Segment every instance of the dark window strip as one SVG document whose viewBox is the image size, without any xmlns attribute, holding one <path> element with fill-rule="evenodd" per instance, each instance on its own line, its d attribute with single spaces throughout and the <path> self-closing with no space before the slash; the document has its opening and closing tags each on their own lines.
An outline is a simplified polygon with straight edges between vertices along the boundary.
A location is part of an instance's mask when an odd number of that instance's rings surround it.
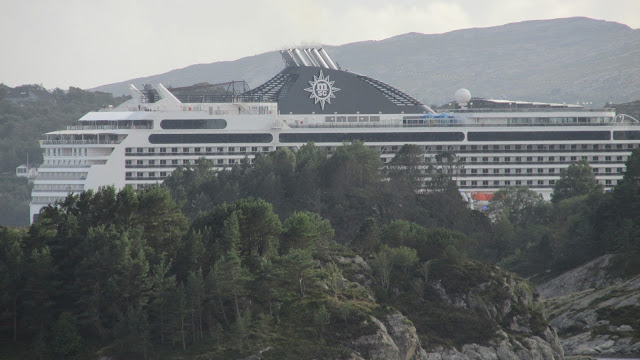
<svg viewBox="0 0 640 360">
<path fill-rule="evenodd" d="M 153 134 L 149 136 L 149 142 L 152 144 L 196 144 L 219 143 L 269 143 L 273 141 L 273 136 L 268 133 L 259 133 L 257 134 Z"/>
<path fill-rule="evenodd" d="M 224 119 L 166 119 L 161 121 L 160 125 L 162 129 L 223 129 L 227 127 L 227 121 Z"/>
<path fill-rule="evenodd" d="M 614 131 L 613 136 L 614 140 L 640 140 L 640 131 Z"/>
<path fill-rule="evenodd" d="M 280 142 L 285 143 L 305 143 L 309 141 L 319 143 L 332 143 L 357 140 L 365 142 L 397 142 L 401 143 L 405 142 L 438 142 L 461 141 L 465 140 L 463 132 L 403 132 L 399 133 L 391 132 L 386 133 L 286 133 L 280 134 Z"/>
<path fill-rule="evenodd" d="M 610 131 L 536 131 L 526 132 L 468 132 L 468 141 L 556 141 L 587 140 L 610 140 Z"/>
</svg>

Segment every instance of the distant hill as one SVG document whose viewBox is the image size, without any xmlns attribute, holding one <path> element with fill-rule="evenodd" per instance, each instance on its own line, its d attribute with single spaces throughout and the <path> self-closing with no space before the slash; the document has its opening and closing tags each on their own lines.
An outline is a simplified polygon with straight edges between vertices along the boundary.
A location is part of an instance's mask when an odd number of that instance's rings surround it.
<svg viewBox="0 0 640 360">
<path fill-rule="evenodd" d="M 474 96 L 518 100 L 573 103 L 580 102 L 592 102 L 595 107 L 610 101 L 616 103 L 628 102 L 640 98 L 640 31 L 618 23 L 579 17 L 560 19 L 518 22 L 495 27 L 464 29 L 441 34 L 428 34 L 410 33 L 379 41 L 366 41 L 337 46 L 324 46 L 331 57 L 345 69 L 368 75 L 400 88 L 427 104 L 440 104 L 452 100 L 454 91 L 461 87 L 468 88 Z M 274 51 L 233 61 L 194 65 L 161 74 L 98 87 L 92 90 L 112 92 L 116 95 L 126 93 L 129 82 L 137 85 L 160 82 L 169 86 L 183 86 L 203 82 L 214 83 L 245 79 L 251 87 L 256 87 L 280 71 L 284 65 L 278 52 Z"/>
<path fill-rule="evenodd" d="M 632 102 L 620 104 L 615 104 L 611 105 L 617 110 L 615 111 L 619 114 L 625 114 L 629 115 L 638 120 L 640 120 L 640 100 L 637 100 Z"/>
</svg>

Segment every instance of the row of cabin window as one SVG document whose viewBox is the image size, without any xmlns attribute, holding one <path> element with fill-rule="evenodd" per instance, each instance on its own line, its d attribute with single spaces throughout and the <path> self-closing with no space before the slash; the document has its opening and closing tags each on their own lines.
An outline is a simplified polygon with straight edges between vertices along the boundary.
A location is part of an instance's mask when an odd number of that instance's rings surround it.
<svg viewBox="0 0 640 360">
<path fill-rule="evenodd" d="M 460 169 L 459 172 L 464 175 L 469 174 L 535 174 L 533 173 L 540 174 L 560 174 L 564 172 L 567 168 L 558 168 L 558 171 L 556 172 L 556 168 L 536 168 L 538 169 L 528 168 L 525 169 L 521 168 L 517 168 L 513 169 L 507 168 L 496 168 L 494 169 Z M 605 173 L 603 174 L 614 174 L 614 168 L 597 168 L 597 167 L 592 169 L 595 174 Z M 615 168 L 615 173 L 620 174 L 624 172 L 624 168 L 620 167 Z"/>
<path fill-rule="evenodd" d="M 537 145 L 447 145 L 421 146 L 422 150 L 427 151 L 451 151 L 462 152 L 466 151 L 511 150 L 590 150 L 632 149 L 638 146 L 635 144 L 581 144 L 583 145 L 572 144 L 568 145 L 564 144 L 559 145 L 551 144 L 541 144 Z M 171 153 L 175 154 L 182 153 L 202 153 L 203 151 L 207 153 L 220 152 L 267 152 L 272 149 L 267 146 L 263 147 L 186 147 L 180 148 L 176 147 L 168 148 L 135 148 L 137 154 L 146 153 Z M 370 146 L 381 151 L 398 151 L 402 145 L 393 145 L 391 146 Z M 125 152 L 128 154 L 134 153 L 134 148 L 126 148 Z"/>
<path fill-rule="evenodd" d="M 192 147 L 174 147 L 170 148 L 136 148 L 135 154 L 156 154 L 154 153 L 164 154 L 169 153 L 174 154 L 195 153 L 193 154 L 208 153 L 212 153 L 219 152 L 217 153 L 236 152 L 251 152 L 255 153 L 260 152 L 266 152 L 270 151 L 270 147 Z M 134 154 L 133 148 L 126 148 L 125 150 L 126 154 Z"/>
<path fill-rule="evenodd" d="M 43 196 L 36 196 L 32 197 L 32 203 L 35 204 L 52 204 L 56 202 L 57 201 L 61 201 L 65 199 L 65 197 L 61 197 Z"/>
<path fill-rule="evenodd" d="M 142 166 L 167 165 L 191 165 L 196 164 L 196 159 L 182 159 L 181 161 L 178 159 L 174 159 L 170 160 L 136 160 L 135 164 L 133 160 L 125 160 L 125 167 L 135 167 L 134 165 Z M 243 162 L 246 159 L 208 159 L 219 165 L 226 164 L 234 164 Z M 249 163 L 253 163 L 253 159 L 247 159 Z"/>
<path fill-rule="evenodd" d="M 498 180 L 490 181 L 486 180 L 480 181 L 474 180 L 468 181 L 464 180 L 458 181 L 458 185 L 460 188 L 471 187 L 479 187 L 477 186 L 487 187 L 492 186 L 496 187 L 507 186 L 520 186 L 524 185 L 531 186 L 535 185 L 542 186 L 546 185 L 551 187 L 555 185 L 555 180 L 551 179 L 552 180 Z M 609 186 L 613 186 L 617 185 L 618 181 L 617 179 L 606 179 L 604 180 L 599 180 L 598 182 L 603 185 Z"/>
<path fill-rule="evenodd" d="M 530 186 L 535 185 L 548 185 L 552 186 L 555 185 L 555 180 L 538 180 L 537 181 L 531 180 L 507 180 L 501 181 L 497 180 L 491 181 L 486 180 L 482 181 L 474 180 L 468 181 L 464 180 L 458 181 L 458 186 L 462 188 L 466 187 L 489 186 L 519 186 L 526 185 Z"/>
<path fill-rule="evenodd" d="M 510 151 L 514 150 L 529 151 L 537 150 L 538 151 L 546 151 L 569 150 L 575 151 L 580 150 L 622 150 L 627 149 L 631 150 L 639 145 L 637 144 L 583 144 L 579 145 L 575 144 L 567 145 L 541 144 L 539 145 L 418 145 L 420 149 L 426 152 L 450 151 L 457 152 L 490 151 L 499 151 L 503 150 Z M 403 145 L 371 145 L 367 147 L 383 152 L 397 152 Z M 318 146 L 330 150 L 335 150 L 339 146 Z"/>
<path fill-rule="evenodd" d="M 86 179 L 87 172 L 56 172 L 58 171 L 42 172 L 42 171 L 38 173 L 37 179 Z"/>
<path fill-rule="evenodd" d="M 454 146 L 453 151 L 475 151 L 480 150 L 484 151 L 491 150 L 495 151 L 500 150 L 526 150 L 528 151 L 533 150 L 544 151 L 567 150 L 610 150 L 615 149 L 619 150 L 628 149 L 632 149 L 639 146 L 636 144 L 557 144 L 540 144 L 534 145 L 466 145 Z M 436 150 L 440 150 L 437 145 Z"/>
<path fill-rule="evenodd" d="M 46 156 L 88 156 L 88 149 L 86 148 L 49 148 L 51 149 L 46 149 L 46 153 L 45 151 Z"/>
<path fill-rule="evenodd" d="M 325 122 L 380 122 L 380 116 L 326 116 L 325 118 Z"/>
<path fill-rule="evenodd" d="M 81 184 L 36 184 L 33 188 L 34 191 L 82 191 L 85 185 Z"/>
<path fill-rule="evenodd" d="M 93 162 L 90 160 L 45 160 L 44 163 L 46 165 L 91 165 Z"/>
<path fill-rule="evenodd" d="M 603 150 L 622 150 L 635 148 L 638 144 L 583 144 L 579 145 L 575 144 L 568 145 L 544 144 L 538 145 L 419 145 L 420 149 L 426 152 L 452 151 L 458 153 L 480 151 L 556 151 L 560 150 L 567 151 L 594 150 L 598 151 Z M 397 152 L 403 145 L 399 145 L 381 146 L 377 145 L 368 147 L 380 151 L 384 153 L 389 152 Z M 334 150 L 338 147 L 326 146 L 326 150 Z"/>
<path fill-rule="evenodd" d="M 145 164 L 142 160 L 138 160 L 135 165 L 131 160 L 126 160 L 125 166 L 126 168 L 149 167 L 179 166 L 187 166 L 196 164 L 196 160 L 183 159 L 183 160 L 174 159 L 169 161 L 165 160 L 159 160 L 157 165 L 155 160 L 151 160 Z M 239 164 L 245 161 L 245 159 L 212 159 L 214 166 L 231 165 Z M 253 159 L 247 159 L 249 163 L 253 163 Z M 127 176 L 130 176 L 131 172 L 126 172 Z"/>
<path fill-rule="evenodd" d="M 567 160 L 573 162 L 580 160 L 585 160 L 595 162 L 603 161 L 607 162 L 611 162 L 613 158 L 612 156 L 590 156 L 590 160 L 588 156 L 569 156 L 571 157 L 561 156 L 557 157 L 553 156 L 545 157 L 541 156 L 535 157 L 531 156 L 523 157 L 518 156 L 513 158 L 516 163 L 519 163 L 523 161 L 530 162 L 536 161 L 539 162 L 555 162 L 556 160 L 560 162 L 566 162 Z M 472 163 L 479 162 L 486 163 L 491 161 L 492 162 L 511 162 L 512 157 L 461 157 L 459 159 L 460 162 L 468 162 Z M 626 162 L 627 156 L 615 156 L 617 162 Z"/>
</svg>

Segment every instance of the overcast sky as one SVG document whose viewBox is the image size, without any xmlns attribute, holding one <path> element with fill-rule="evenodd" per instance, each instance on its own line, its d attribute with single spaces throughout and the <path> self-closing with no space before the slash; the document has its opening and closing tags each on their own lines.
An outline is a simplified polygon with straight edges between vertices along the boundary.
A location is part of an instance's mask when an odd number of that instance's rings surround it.
<svg viewBox="0 0 640 360">
<path fill-rule="evenodd" d="M 315 44 L 337 45 L 362 40 L 377 40 L 409 32 L 440 33 L 463 28 L 491 26 L 526 20 L 581 16 L 623 23 L 635 29 L 640 27 L 640 0 L 393 0 L 210 0 L 206 1 L 184 0 L 0 0 L 0 82 L 12 87 L 29 83 L 41 83 L 48 88 L 73 86 L 87 88 L 165 72 L 194 64 L 230 60 L 288 47 Z"/>
</svg>

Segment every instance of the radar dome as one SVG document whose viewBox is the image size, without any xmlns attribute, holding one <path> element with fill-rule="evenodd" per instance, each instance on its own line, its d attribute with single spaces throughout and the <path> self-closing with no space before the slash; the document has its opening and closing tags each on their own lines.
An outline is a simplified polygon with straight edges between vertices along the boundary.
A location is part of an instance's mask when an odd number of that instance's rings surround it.
<svg viewBox="0 0 640 360">
<path fill-rule="evenodd" d="M 455 99 L 458 104 L 463 105 L 467 104 L 471 99 L 471 95 L 470 91 L 464 88 L 460 88 L 462 89 L 458 89 L 455 93 Z"/>
</svg>

